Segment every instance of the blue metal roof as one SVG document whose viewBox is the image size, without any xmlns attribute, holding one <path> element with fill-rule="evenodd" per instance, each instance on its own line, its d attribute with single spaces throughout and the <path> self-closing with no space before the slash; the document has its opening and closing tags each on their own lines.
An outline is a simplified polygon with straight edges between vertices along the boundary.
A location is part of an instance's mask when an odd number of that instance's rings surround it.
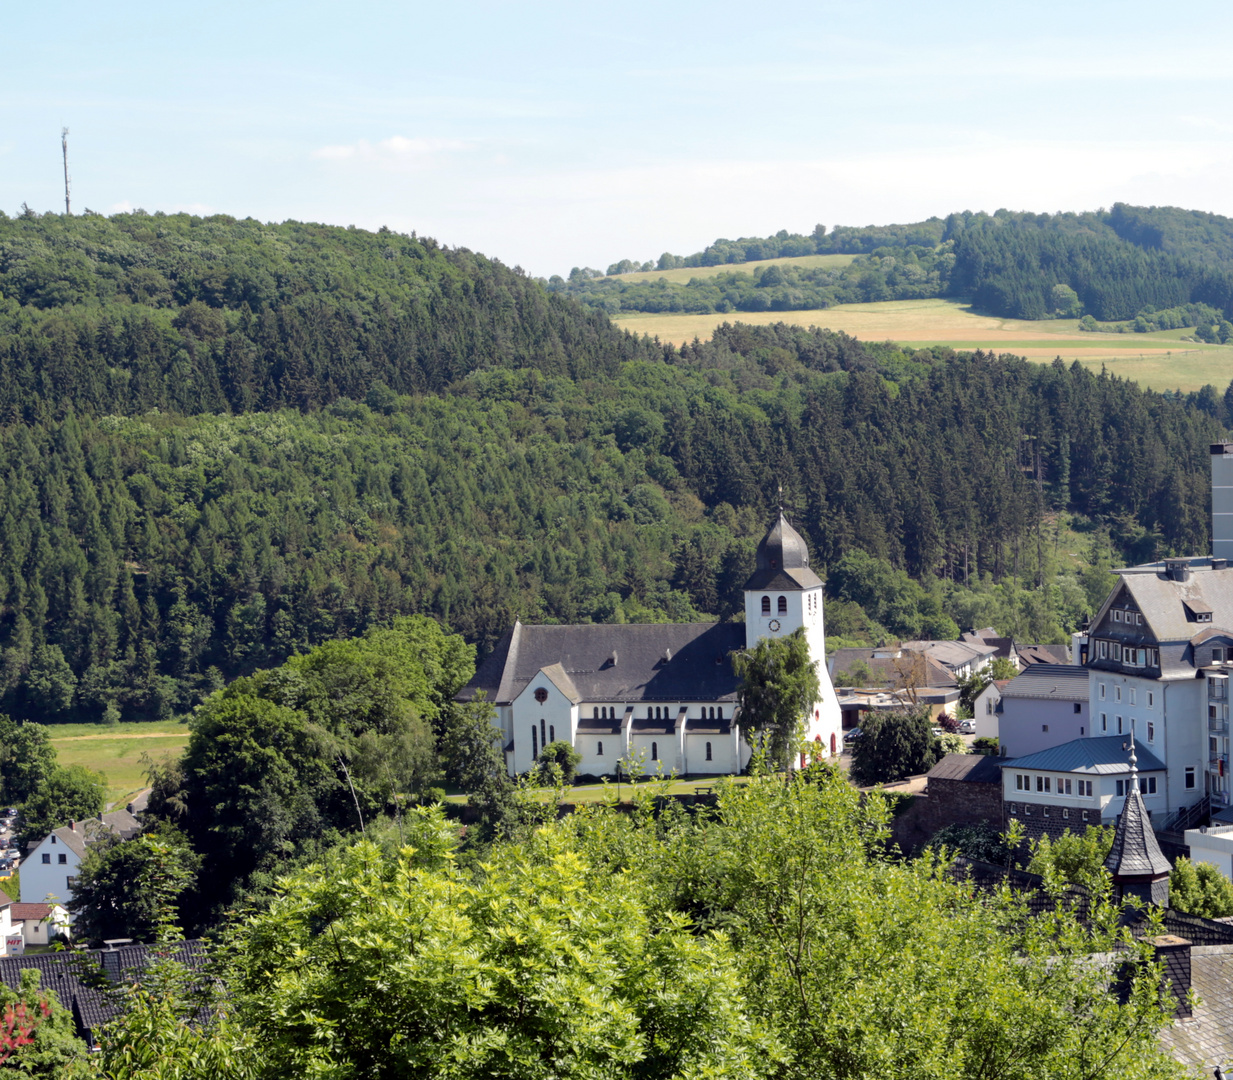
<svg viewBox="0 0 1233 1080">
<path fill-rule="evenodd" d="M 1129 772 L 1129 735 L 1092 738 L 1081 738 L 1019 758 L 1002 762 L 1003 768 L 1030 769 L 1044 771 L 1115 775 Z M 1166 766 L 1153 752 L 1141 743 L 1136 743 L 1137 768 L 1141 772 L 1163 772 Z"/>
</svg>

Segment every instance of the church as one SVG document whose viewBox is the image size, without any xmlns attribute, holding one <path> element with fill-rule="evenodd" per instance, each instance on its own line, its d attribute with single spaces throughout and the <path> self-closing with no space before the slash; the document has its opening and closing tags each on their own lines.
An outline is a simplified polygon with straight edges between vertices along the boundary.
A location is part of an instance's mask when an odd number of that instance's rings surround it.
<svg viewBox="0 0 1233 1080">
<path fill-rule="evenodd" d="M 805 737 L 831 756 L 842 750 L 841 710 L 826 667 L 822 580 L 809 568 L 808 547 L 781 512 L 757 549 L 755 570 L 744 588 L 745 623 L 582 625 L 512 625 L 457 698 L 472 701 L 481 691 L 494 706 L 510 775 L 528 772 L 544 746 L 559 740 L 569 742 L 580 754 L 579 774 L 614 775 L 618 764 L 640 759 L 646 772 L 685 775 L 737 774 L 748 762 L 752 751 L 739 732 L 738 683 L 730 654 L 803 627 L 819 678 L 820 696 L 805 719 Z"/>
</svg>

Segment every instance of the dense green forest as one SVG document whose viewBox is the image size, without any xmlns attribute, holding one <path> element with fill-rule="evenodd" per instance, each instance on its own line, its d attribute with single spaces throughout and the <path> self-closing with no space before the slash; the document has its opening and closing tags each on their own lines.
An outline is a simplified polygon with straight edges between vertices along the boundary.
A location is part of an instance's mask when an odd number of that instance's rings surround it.
<svg viewBox="0 0 1233 1080">
<path fill-rule="evenodd" d="M 822 572 L 856 550 L 872 558 L 827 611 L 832 636 L 872 638 L 994 623 L 1030 640 L 1059 640 L 1099 602 L 1106 579 L 1077 576 L 1057 549 L 1063 519 L 1085 532 L 1083 557 L 1092 564 L 1207 549 L 1207 443 L 1224 436 L 1230 402 L 1213 391 L 1166 397 L 1075 366 L 1038 366 L 1010 357 L 866 345 L 838 333 L 725 325 L 710 342 L 677 349 L 619 332 L 603 317 L 483 257 L 388 233 L 134 214 L 113 218 L 25 217 L 0 221 L 3 277 L 0 384 L 10 396 L 0 443 L 0 711 L 48 720 L 158 717 L 185 711 L 232 677 L 403 614 L 433 614 L 484 648 L 512 621 L 676 620 L 733 615 L 779 484 Z M 84 268 L 71 295 L 29 290 L 30 266 L 48 255 Z M 900 599 L 865 610 L 871 575 Z M 156 271 L 169 289 L 139 296 L 127 283 Z"/>
<path fill-rule="evenodd" d="M 1021 320 L 1086 315 L 1099 322 L 1117 322 L 1181 307 L 1196 321 L 1166 325 L 1195 325 L 1205 330 L 1233 316 L 1233 219 L 1170 207 L 1138 207 L 1116 204 L 1111 211 L 1048 214 L 963 212 L 910 225 L 827 229 L 820 225 L 808 236 L 781 231 L 773 237 L 718 240 L 703 251 L 683 258 L 666 253 L 652 266 L 624 260 L 609 267 L 607 277 L 587 268 L 575 268 L 567 280 L 556 276 L 545 283 L 549 291 L 574 295 L 588 305 L 608 311 L 681 311 L 714 312 L 811 309 L 846 303 L 947 296 L 967 298 L 980 310 Z M 633 282 L 619 276 L 634 270 L 726 265 L 778 257 L 840 253 L 857 255 L 851 265 L 839 269 L 769 266 L 752 273 L 738 270 L 681 284 L 664 280 Z"/>
</svg>

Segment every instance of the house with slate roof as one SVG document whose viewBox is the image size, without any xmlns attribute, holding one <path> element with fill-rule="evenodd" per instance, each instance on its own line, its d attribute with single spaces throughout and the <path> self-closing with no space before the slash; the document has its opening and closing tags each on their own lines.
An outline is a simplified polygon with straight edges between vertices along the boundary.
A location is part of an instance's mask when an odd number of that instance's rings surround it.
<svg viewBox="0 0 1233 1080">
<path fill-rule="evenodd" d="M 744 586 L 745 623 L 718 623 L 535 626 L 515 621 L 457 698 L 465 702 L 483 696 L 494 705 L 508 769 L 513 776 L 529 771 L 545 744 L 566 740 L 581 754 L 580 773 L 614 774 L 618 763 L 640 757 L 648 770 L 710 776 L 740 772 L 752 752 L 741 737 L 737 709 L 739 684 L 730 656 L 768 637 L 781 637 L 803 627 L 818 673 L 821 695 L 804 718 L 806 737 L 831 756 L 842 751 L 840 709 L 826 669 L 822 582 L 809 566 L 808 546 L 781 513 L 757 548 L 754 572 Z"/>
<path fill-rule="evenodd" d="M 140 983 L 143 971 L 155 960 L 168 959 L 183 965 L 191 972 L 201 971 L 206 959 L 205 943 L 200 940 L 186 940 L 168 947 L 137 944 L 103 950 L 41 953 L 0 959 L 0 982 L 11 989 L 19 989 L 23 970 L 37 970 L 40 975 L 40 989 L 54 991 L 61 1005 L 72 1011 L 78 1034 L 92 1048 L 97 1047 L 99 1029 L 122 1012 L 123 1003 L 107 990 L 122 983 Z M 203 1009 L 197 1013 L 196 1023 L 204 1023 L 208 1016 Z"/>
<path fill-rule="evenodd" d="M 1089 673 L 1083 666 L 1043 664 L 1031 665 L 1000 689 L 995 736 L 999 739 L 999 750 L 1004 756 L 1016 757 L 1034 753 L 1065 742 L 1092 734 L 1089 713 Z M 981 716 L 977 710 L 978 733 L 982 733 L 980 726 Z"/>
</svg>

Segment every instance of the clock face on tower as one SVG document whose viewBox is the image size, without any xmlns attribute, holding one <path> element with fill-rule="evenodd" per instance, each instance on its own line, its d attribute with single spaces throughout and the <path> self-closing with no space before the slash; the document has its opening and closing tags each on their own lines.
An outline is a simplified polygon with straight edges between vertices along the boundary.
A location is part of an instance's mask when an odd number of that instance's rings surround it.
<svg viewBox="0 0 1233 1080">
<path fill-rule="evenodd" d="M 773 619 L 768 623 L 769 629 L 773 632 L 778 632 L 780 628 L 780 623 L 778 619 Z"/>
</svg>

